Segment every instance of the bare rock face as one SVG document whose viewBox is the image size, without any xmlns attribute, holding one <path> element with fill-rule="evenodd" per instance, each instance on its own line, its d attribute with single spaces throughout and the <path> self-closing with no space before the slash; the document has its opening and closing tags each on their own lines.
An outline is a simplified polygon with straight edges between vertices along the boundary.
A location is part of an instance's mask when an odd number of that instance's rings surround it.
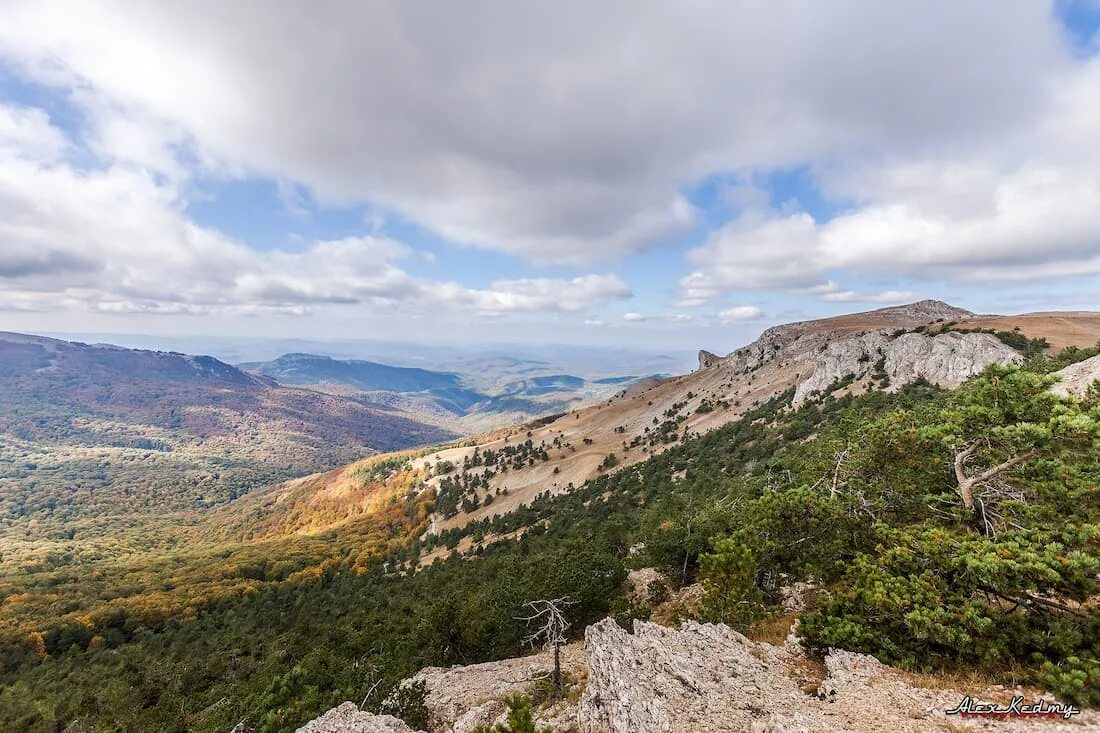
<svg viewBox="0 0 1100 733">
<path fill-rule="evenodd" d="M 886 372 L 893 379 L 903 382 L 910 382 L 920 377 L 942 386 L 956 386 L 981 371 L 991 363 L 1009 364 L 1021 361 L 1023 356 L 991 334 L 949 332 L 932 337 L 914 333 L 904 334 L 892 341 L 886 351 Z"/>
<path fill-rule="evenodd" d="M 722 358 L 717 355 L 705 350 L 700 350 L 698 354 L 699 369 L 706 369 L 721 362 Z"/>
<path fill-rule="evenodd" d="M 858 380 L 885 373 L 891 385 L 897 387 L 922 377 L 942 386 L 955 387 L 993 362 L 1007 363 L 1020 360 L 1020 355 L 991 334 L 950 332 L 932 336 L 911 331 L 894 337 L 895 331 L 971 317 L 973 313 L 939 301 L 927 300 L 911 304 L 819 321 L 802 321 L 766 329 L 757 340 L 721 358 L 704 351 L 699 354 L 701 370 L 719 367 L 727 372 L 730 378 L 743 380 L 746 374 L 751 385 L 755 374 L 764 382 L 777 376 L 774 372 L 758 372 L 763 366 L 794 367 L 803 381 L 796 383 L 795 403 L 851 374 Z M 881 371 L 876 368 L 884 358 L 886 367 Z"/>
<path fill-rule="evenodd" d="M 1100 379 L 1100 355 L 1091 358 L 1064 368 L 1054 373 L 1061 379 L 1051 387 L 1051 391 L 1062 396 L 1079 396 L 1085 394 L 1091 385 Z"/>
<path fill-rule="evenodd" d="M 949 332 L 932 336 L 919 333 L 906 333 L 892 339 L 886 331 L 872 331 L 829 342 L 816 354 L 813 374 L 797 387 L 794 399 L 797 404 L 817 391 L 822 391 L 836 381 L 852 375 L 858 380 L 872 376 L 878 363 L 884 363 L 883 370 L 894 386 L 912 382 L 922 377 L 935 384 L 947 387 L 957 386 L 992 363 L 1008 364 L 1020 361 L 1023 356 L 990 334 Z"/>
<path fill-rule="evenodd" d="M 608 619 L 587 628 L 586 639 L 589 649 L 589 679 L 577 716 L 582 733 L 687 733 L 692 732 L 815 733 L 822 731 L 850 731 L 858 733 L 977 730 L 998 731 L 1096 731 L 1100 718 L 1090 710 L 1067 721 L 1002 720 L 962 718 L 945 713 L 959 703 L 965 693 L 947 688 L 928 689 L 912 684 L 906 676 L 869 656 L 834 649 L 825 656 L 824 666 L 807 659 L 794 639 L 782 647 L 753 642 L 724 625 L 687 622 L 679 630 L 637 621 L 632 635 Z M 1006 704 L 1015 691 L 1000 686 L 966 692 L 983 700 Z"/>
<path fill-rule="evenodd" d="M 479 664 L 446 668 L 430 667 L 422 669 L 406 682 L 423 682 L 427 693 L 425 704 L 430 713 L 433 730 L 451 733 L 465 733 L 480 725 L 491 725 L 504 719 L 506 709 L 500 698 L 513 693 L 526 693 L 552 669 L 552 657 L 549 651 L 529 656 Z M 563 707 L 538 711 L 537 718 L 541 726 L 563 731 L 575 726 L 575 707 Z M 576 643 L 561 647 L 562 671 L 575 678 L 583 678 L 586 657 L 583 645 Z"/>
<path fill-rule="evenodd" d="M 585 733 L 633 733 L 637 731 L 730 731 L 769 730 L 759 725 L 771 725 L 775 731 L 827 730 L 820 715 L 805 715 L 798 709 L 809 698 L 785 672 L 780 648 L 756 644 L 724 625 L 687 623 L 678 630 L 636 620 L 633 636 L 609 619 L 589 627 L 585 635 L 589 650 L 589 682 L 579 706 L 580 729 Z"/>
<path fill-rule="evenodd" d="M 362 711 L 352 702 L 346 702 L 330 710 L 320 717 L 299 728 L 295 733 L 417 733 L 400 719 L 386 715 L 377 715 Z"/>
</svg>

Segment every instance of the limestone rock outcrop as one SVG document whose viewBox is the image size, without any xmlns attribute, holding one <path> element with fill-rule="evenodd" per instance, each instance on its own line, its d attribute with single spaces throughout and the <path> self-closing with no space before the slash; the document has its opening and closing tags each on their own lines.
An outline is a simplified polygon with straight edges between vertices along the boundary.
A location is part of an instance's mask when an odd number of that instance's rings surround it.
<svg viewBox="0 0 1100 733">
<path fill-rule="evenodd" d="M 1067 721 L 964 719 L 945 713 L 959 702 L 964 693 L 947 687 L 931 689 L 913 685 L 903 674 L 866 655 L 836 650 L 827 653 L 823 666 L 805 657 L 793 635 L 784 646 L 753 642 L 725 625 L 687 622 L 679 630 L 636 620 L 632 635 L 609 619 L 588 627 L 589 678 L 577 715 L 581 733 L 686 733 L 690 732 L 813 733 L 820 731 L 848 731 L 866 733 L 889 730 L 908 732 L 966 730 L 1009 731 L 1081 731 L 1097 729 L 1100 717 L 1088 711 Z M 1014 690 L 996 687 L 966 692 L 1005 704 Z"/>
<path fill-rule="evenodd" d="M 1100 354 L 1064 368 L 1054 373 L 1061 379 L 1050 388 L 1055 393 L 1064 396 L 1075 395 L 1079 396 L 1085 394 L 1091 385 L 1100 379 Z"/>
<path fill-rule="evenodd" d="M 793 631 L 782 646 L 753 641 L 724 625 L 686 622 L 679 629 L 636 620 L 632 634 L 608 618 L 587 628 L 584 649 L 577 643 L 564 648 L 565 665 L 573 684 L 563 700 L 536 710 L 537 723 L 558 733 L 817 733 L 821 731 L 846 731 L 854 733 L 948 731 L 968 730 L 1073 733 L 1100 729 L 1100 713 L 1087 710 L 1067 720 L 964 718 L 946 713 L 967 694 L 977 700 L 1007 704 L 1016 693 L 1033 702 L 1040 693 L 996 686 L 955 688 L 939 683 L 924 688 L 911 677 L 862 654 L 832 649 L 821 662 L 805 655 Z M 467 733 L 476 726 L 500 723 L 506 710 L 499 697 L 512 692 L 531 692 L 534 680 L 548 668 L 550 655 L 545 654 L 463 667 L 427 668 L 410 679 L 425 682 L 432 733 Z M 360 712 L 347 702 L 301 729 L 298 733 L 411 733 L 408 727 L 396 719 Z M 577 689 L 585 685 L 577 703 Z"/>
<path fill-rule="evenodd" d="M 824 345 L 814 358 L 814 369 L 811 375 L 797 386 L 794 399 L 796 404 L 851 374 L 857 380 L 873 376 L 879 367 L 893 385 L 909 383 L 921 378 L 944 387 L 957 386 L 992 363 L 1008 364 L 1020 361 L 1023 356 L 991 334 L 947 332 L 933 336 L 911 332 L 892 337 L 886 331 L 871 331 L 847 338 L 831 341 Z"/>
<path fill-rule="evenodd" d="M 417 733 L 400 719 L 386 715 L 377 715 L 362 711 L 352 702 L 346 702 L 330 710 L 320 717 L 299 728 L 295 733 Z"/>
<path fill-rule="evenodd" d="M 699 369 L 706 369 L 718 363 L 722 360 L 722 357 L 705 350 L 699 350 L 698 355 Z"/>
<path fill-rule="evenodd" d="M 541 679 L 545 679 L 552 668 L 552 656 L 548 651 L 528 656 L 478 664 L 445 668 L 431 667 L 423 669 L 406 682 L 423 682 L 427 693 L 425 704 L 429 711 L 434 730 L 452 733 L 467 733 L 478 725 L 491 725 L 503 719 L 506 711 L 500 698 L 513 693 L 527 693 Z M 564 731 L 575 726 L 575 708 L 571 705 L 539 711 L 537 718 L 541 726 Z M 582 678 L 585 670 L 586 656 L 583 644 L 575 643 L 561 648 L 562 669 L 567 677 Z"/>
</svg>

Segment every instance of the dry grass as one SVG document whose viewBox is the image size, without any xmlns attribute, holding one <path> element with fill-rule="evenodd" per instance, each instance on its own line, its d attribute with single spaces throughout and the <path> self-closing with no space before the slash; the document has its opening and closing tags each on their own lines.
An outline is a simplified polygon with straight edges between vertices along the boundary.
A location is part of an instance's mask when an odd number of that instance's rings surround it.
<svg viewBox="0 0 1100 733">
<path fill-rule="evenodd" d="M 776 616 L 771 616 L 760 620 L 751 625 L 745 635 L 750 639 L 757 642 L 764 642 L 780 647 L 785 641 L 794 623 L 798 619 L 799 613 L 792 612 Z"/>
<path fill-rule="evenodd" d="M 968 691 L 972 694 L 976 691 L 980 691 L 981 696 L 994 702 L 1007 703 L 1013 697 L 1013 690 L 1025 676 L 1022 666 L 1014 662 L 1009 662 L 1002 668 L 1001 673 L 996 676 L 971 668 L 949 668 L 930 673 L 897 670 L 898 676 L 910 686 L 936 690 L 947 690 Z M 1039 697 L 1036 691 L 1031 697 Z"/>
<path fill-rule="evenodd" d="M 1093 346 L 1100 342 L 1100 313 L 1035 313 L 1012 316 L 996 316 L 971 318 L 960 322 L 960 327 L 969 328 L 988 328 L 1011 331 L 1017 328 L 1028 338 L 1046 338 L 1054 351 L 1070 346 L 1087 347 Z"/>
</svg>

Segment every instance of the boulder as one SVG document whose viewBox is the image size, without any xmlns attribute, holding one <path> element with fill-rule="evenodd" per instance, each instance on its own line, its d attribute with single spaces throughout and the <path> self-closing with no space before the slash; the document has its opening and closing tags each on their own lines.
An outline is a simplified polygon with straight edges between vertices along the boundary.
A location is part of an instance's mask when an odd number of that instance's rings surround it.
<svg viewBox="0 0 1100 733">
<path fill-rule="evenodd" d="M 377 715 L 359 710 L 355 703 L 348 701 L 334 708 L 298 729 L 295 733 L 417 733 L 400 719 L 386 715 Z"/>
</svg>

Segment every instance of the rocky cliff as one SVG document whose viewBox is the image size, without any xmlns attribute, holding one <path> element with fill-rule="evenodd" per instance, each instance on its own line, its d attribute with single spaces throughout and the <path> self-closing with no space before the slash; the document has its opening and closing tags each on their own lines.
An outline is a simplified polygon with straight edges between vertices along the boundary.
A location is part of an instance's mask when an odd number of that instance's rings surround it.
<svg viewBox="0 0 1100 733">
<path fill-rule="evenodd" d="M 1023 356 L 990 334 L 949 332 L 933 336 L 910 332 L 893 337 L 889 332 L 879 330 L 824 343 L 812 358 L 814 366 L 811 375 L 798 385 L 794 398 L 796 403 L 840 380 L 850 377 L 856 381 L 879 378 L 881 386 L 906 384 L 922 378 L 941 386 L 955 387 L 992 363 L 1006 364 L 1020 361 Z"/>
</svg>

